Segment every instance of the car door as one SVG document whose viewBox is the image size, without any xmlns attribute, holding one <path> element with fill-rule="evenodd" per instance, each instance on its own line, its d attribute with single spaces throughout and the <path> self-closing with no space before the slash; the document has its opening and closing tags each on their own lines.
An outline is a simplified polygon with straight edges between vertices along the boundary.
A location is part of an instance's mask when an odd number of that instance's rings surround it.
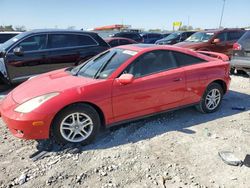
<svg viewBox="0 0 250 188">
<path fill-rule="evenodd" d="M 80 51 L 77 40 L 77 36 L 73 34 L 63 33 L 50 33 L 48 39 L 48 47 L 50 51 L 48 55 L 49 67 L 47 67 L 51 70 L 58 69 L 68 67 L 76 65 L 76 63 L 80 58 Z"/>
<path fill-rule="evenodd" d="M 223 32 L 219 33 L 216 37 L 215 35 L 214 39 L 219 39 L 219 42 L 217 43 L 213 43 L 210 48 L 211 51 L 222 53 L 226 53 L 227 51 L 228 46 L 227 41 L 227 32 Z"/>
<path fill-rule="evenodd" d="M 13 47 L 7 52 L 6 56 L 7 64 L 6 62 L 8 72 L 11 80 L 13 82 L 19 82 L 23 81 L 29 77 L 44 72 L 43 69 L 46 66 L 47 60 L 48 51 L 47 46 L 47 34 L 38 34 L 36 35 L 30 36 L 22 40 Z M 14 53 L 14 50 L 19 48 L 19 53 Z"/>
<path fill-rule="evenodd" d="M 115 121 L 120 121 L 124 119 L 129 119 L 153 113 L 172 108 L 177 107 L 184 96 L 185 80 L 184 74 L 182 68 L 177 68 L 174 59 L 169 51 L 161 50 L 157 50 L 155 51 L 149 52 L 142 55 L 129 65 L 123 72 L 133 74 L 135 79 L 131 84 L 126 85 L 122 85 L 117 82 L 114 82 L 112 94 L 112 98 L 113 112 Z"/>
<path fill-rule="evenodd" d="M 201 95 L 202 97 L 204 90 L 204 86 L 205 88 L 208 77 L 207 79 L 207 74 L 209 70 L 209 67 L 210 63 L 205 60 L 185 53 L 179 52 L 173 52 L 174 57 L 176 60 L 178 67 L 182 67 L 184 71 L 185 75 L 186 82 L 186 86 L 184 98 L 181 105 L 184 105 L 196 103 L 200 101 Z M 207 63 L 207 66 L 204 64 Z"/>
</svg>

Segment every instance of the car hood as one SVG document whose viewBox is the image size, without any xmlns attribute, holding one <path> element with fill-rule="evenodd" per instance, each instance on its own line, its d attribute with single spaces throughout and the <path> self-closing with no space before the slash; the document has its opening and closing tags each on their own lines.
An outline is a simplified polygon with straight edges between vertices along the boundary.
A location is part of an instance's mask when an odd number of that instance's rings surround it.
<svg viewBox="0 0 250 188">
<path fill-rule="evenodd" d="M 67 90 L 72 89 L 78 87 L 83 87 L 90 84 L 97 82 L 98 82 L 98 80 L 89 78 L 74 76 L 72 75 L 64 69 L 62 70 L 55 71 L 38 76 L 27 81 L 20 85 L 11 92 L 13 100 L 17 103 L 22 103 L 31 99 L 35 97 L 54 92 L 64 92 Z"/>
<path fill-rule="evenodd" d="M 186 41 L 175 44 L 175 46 L 186 48 L 199 48 L 203 46 L 204 46 L 205 43 L 197 42 L 184 42 Z"/>
</svg>

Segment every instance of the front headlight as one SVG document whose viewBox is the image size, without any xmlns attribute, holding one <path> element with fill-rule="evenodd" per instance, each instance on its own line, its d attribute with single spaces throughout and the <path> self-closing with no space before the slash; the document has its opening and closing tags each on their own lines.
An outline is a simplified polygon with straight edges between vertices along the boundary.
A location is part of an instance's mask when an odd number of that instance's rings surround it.
<svg viewBox="0 0 250 188">
<path fill-rule="evenodd" d="M 41 105 L 50 99 L 60 94 L 58 92 L 54 92 L 52 93 L 47 94 L 40 96 L 36 97 L 25 102 L 18 106 L 15 110 L 17 112 L 24 113 L 28 113 L 39 107 Z"/>
</svg>

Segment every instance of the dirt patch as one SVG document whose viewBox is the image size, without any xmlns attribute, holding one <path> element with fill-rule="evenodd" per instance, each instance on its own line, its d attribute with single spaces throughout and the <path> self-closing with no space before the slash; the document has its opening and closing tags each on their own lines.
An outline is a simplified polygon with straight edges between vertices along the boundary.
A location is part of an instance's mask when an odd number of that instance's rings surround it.
<svg viewBox="0 0 250 188">
<path fill-rule="evenodd" d="M 102 132 L 93 144 L 75 149 L 52 145 L 52 151 L 46 153 L 40 159 L 33 161 L 29 156 L 37 151 L 37 146 L 45 142 L 28 141 L 17 139 L 12 136 L 1 121 L 0 134 L 0 187 L 95 187 L 126 187 L 130 188 L 155 187 L 250 187 L 250 168 L 244 166 L 230 166 L 224 163 L 218 155 L 218 151 L 231 151 L 240 159 L 244 160 L 245 155 L 250 153 L 250 79 L 238 76 L 232 76 L 230 92 L 224 97 L 220 111 L 210 114 L 201 114 L 192 107 L 156 116 L 140 121 L 121 126 Z M 245 110 L 238 110 L 231 107 L 245 107 Z"/>
</svg>

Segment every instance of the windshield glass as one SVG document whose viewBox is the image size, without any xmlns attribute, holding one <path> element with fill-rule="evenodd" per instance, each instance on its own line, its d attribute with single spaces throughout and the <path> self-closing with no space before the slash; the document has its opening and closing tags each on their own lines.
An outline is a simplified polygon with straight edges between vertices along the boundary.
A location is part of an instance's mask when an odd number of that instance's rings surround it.
<svg viewBox="0 0 250 188">
<path fill-rule="evenodd" d="M 185 41 L 190 42 L 205 42 L 209 41 L 213 36 L 215 34 L 211 32 L 199 32 L 195 33 L 185 40 Z"/>
<path fill-rule="evenodd" d="M 19 34 L 8 40 L 0 45 L 1 50 L 6 50 L 15 43 L 26 35 L 28 34 L 24 32 L 24 33 Z"/>
<path fill-rule="evenodd" d="M 176 32 L 172 33 L 166 37 L 161 40 L 171 40 L 176 38 L 180 36 L 181 34 L 181 32 Z"/>
<path fill-rule="evenodd" d="M 242 49 L 249 50 L 250 48 L 250 31 L 246 32 L 238 41 L 238 43 L 244 48 Z"/>
<path fill-rule="evenodd" d="M 104 52 L 85 62 L 85 63 L 78 66 L 72 69 L 71 72 L 74 75 L 92 78 L 99 79 L 104 79 L 108 77 L 110 75 L 122 64 L 127 60 L 137 53 L 138 52 L 128 50 L 120 49 L 115 48 Z"/>
</svg>

